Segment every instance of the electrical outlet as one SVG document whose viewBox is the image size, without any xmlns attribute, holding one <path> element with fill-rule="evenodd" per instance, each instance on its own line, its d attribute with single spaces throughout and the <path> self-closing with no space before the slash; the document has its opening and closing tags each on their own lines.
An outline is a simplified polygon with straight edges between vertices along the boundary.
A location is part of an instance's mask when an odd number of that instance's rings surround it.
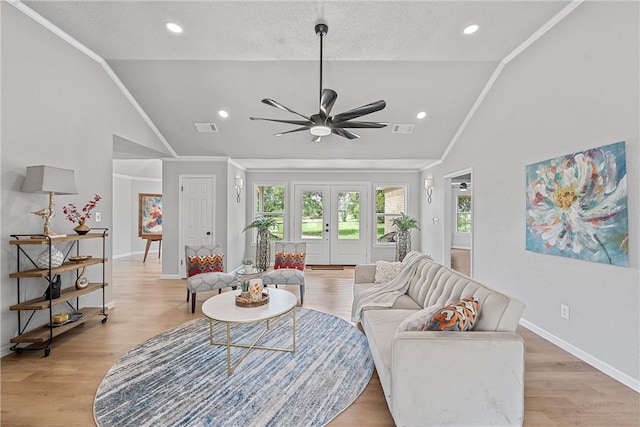
<svg viewBox="0 0 640 427">
<path fill-rule="evenodd" d="M 570 311 L 569 306 L 562 304 L 561 303 L 560 316 L 563 318 L 567 320 L 571 319 L 570 318 Z"/>
<path fill-rule="evenodd" d="M 100 221 L 101 223 L 101 212 L 96 212 L 95 215 L 95 222 L 99 223 Z"/>
</svg>

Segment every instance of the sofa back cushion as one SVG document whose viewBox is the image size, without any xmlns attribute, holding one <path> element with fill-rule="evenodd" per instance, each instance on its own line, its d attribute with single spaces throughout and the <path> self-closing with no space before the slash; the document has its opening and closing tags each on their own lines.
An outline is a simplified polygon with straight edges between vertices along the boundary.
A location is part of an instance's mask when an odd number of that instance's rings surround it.
<svg viewBox="0 0 640 427">
<path fill-rule="evenodd" d="M 425 308 L 429 306 L 424 304 L 426 297 L 436 275 L 443 266 L 430 259 L 422 259 L 419 263 L 416 273 L 410 280 L 410 284 L 407 290 L 408 295 L 419 304 Z"/>
<path fill-rule="evenodd" d="M 436 304 L 444 306 L 465 298 L 472 297 L 478 299 L 479 313 L 474 329 L 476 331 L 495 331 L 514 332 L 517 326 L 524 308 L 524 304 L 518 301 L 443 266 L 436 273 L 422 303 L 423 307 L 427 307 Z"/>
</svg>

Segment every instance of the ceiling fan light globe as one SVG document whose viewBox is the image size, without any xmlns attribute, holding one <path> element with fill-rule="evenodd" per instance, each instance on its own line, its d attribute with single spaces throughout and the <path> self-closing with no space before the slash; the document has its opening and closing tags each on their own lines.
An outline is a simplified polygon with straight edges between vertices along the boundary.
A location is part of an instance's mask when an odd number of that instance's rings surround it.
<svg viewBox="0 0 640 427">
<path fill-rule="evenodd" d="M 331 128 L 321 125 L 317 125 L 310 128 L 310 133 L 315 136 L 326 136 L 330 134 L 331 132 Z"/>
</svg>

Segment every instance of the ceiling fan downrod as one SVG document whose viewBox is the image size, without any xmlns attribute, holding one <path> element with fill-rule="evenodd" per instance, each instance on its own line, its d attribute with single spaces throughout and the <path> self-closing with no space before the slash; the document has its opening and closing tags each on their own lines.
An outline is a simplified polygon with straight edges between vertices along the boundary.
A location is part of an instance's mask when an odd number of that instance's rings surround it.
<svg viewBox="0 0 640 427">
<path fill-rule="evenodd" d="M 320 37 L 320 63 L 319 96 L 319 105 L 322 101 L 323 79 L 323 38 L 328 32 L 328 27 L 325 23 L 316 24 L 315 29 L 316 34 Z"/>
</svg>

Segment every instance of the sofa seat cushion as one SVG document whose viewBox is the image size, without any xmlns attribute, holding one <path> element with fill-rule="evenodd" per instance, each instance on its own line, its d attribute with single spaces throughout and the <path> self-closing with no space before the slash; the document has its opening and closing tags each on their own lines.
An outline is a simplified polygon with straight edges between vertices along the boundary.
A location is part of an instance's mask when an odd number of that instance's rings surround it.
<svg viewBox="0 0 640 427">
<path fill-rule="evenodd" d="M 418 310 L 396 309 L 370 309 L 363 312 L 362 322 L 365 333 L 367 337 L 374 361 L 387 400 L 391 394 L 391 376 L 390 372 L 391 364 L 391 358 L 393 338 L 400 323 L 407 317 Z"/>
</svg>

